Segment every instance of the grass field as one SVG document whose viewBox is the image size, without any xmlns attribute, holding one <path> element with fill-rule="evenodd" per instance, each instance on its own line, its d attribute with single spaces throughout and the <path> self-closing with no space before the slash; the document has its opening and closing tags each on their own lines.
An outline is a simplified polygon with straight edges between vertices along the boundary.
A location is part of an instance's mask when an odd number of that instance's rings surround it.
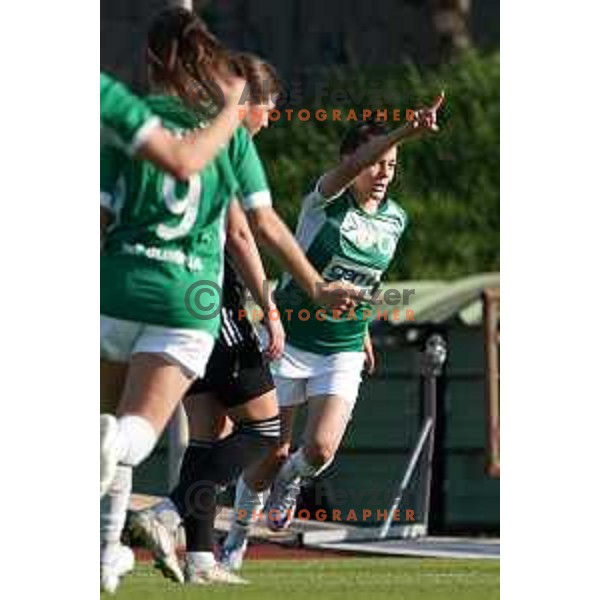
<svg viewBox="0 0 600 600">
<path fill-rule="evenodd" d="M 252 582 L 247 586 L 180 586 L 166 580 L 148 564 L 137 564 L 134 572 L 125 579 L 117 593 L 117 598 L 124 600 L 187 600 L 195 598 L 262 599 L 304 600 L 308 598 L 341 599 L 383 599 L 397 598 L 409 600 L 492 600 L 499 597 L 499 560 L 459 560 L 388 558 L 354 558 L 338 559 L 328 558 L 323 560 L 258 560 L 248 561 L 242 574 Z M 101 598 L 110 598 L 105 594 L 101 594 Z"/>
</svg>

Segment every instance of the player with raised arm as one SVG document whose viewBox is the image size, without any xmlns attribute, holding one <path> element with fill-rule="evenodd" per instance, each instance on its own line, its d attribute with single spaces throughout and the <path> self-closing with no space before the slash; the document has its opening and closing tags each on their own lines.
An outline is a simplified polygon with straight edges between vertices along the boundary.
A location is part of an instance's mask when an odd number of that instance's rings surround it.
<svg viewBox="0 0 600 600">
<path fill-rule="evenodd" d="M 264 505 L 269 485 L 273 481 L 271 494 L 266 505 L 268 526 L 276 531 L 289 527 L 302 482 L 321 473 L 332 461 L 339 446 L 355 403 L 368 347 L 368 324 L 373 313 L 367 305 L 359 305 L 350 317 L 320 309 L 306 297 L 289 276 L 285 276 L 275 296 L 279 309 L 287 315 L 283 320 L 287 338 L 283 357 L 272 365 L 282 420 L 282 445 L 262 463 L 250 468 L 238 480 L 234 513 L 235 521 L 223 546 L 222 561 L 230 569 L 239 569 L 245 552 L 249 527 Z M 444 99 L 442 95 L 431 108 L 416 112 L 416 119 L 391 133 L 384 124 L 373 120 L 352 126 L 341 144 L 339 163 L 320 178 L 312 192 L 305 198 L 296 231 L 297 239 L 316 268 L 327 281 L 344 279 L 371 291 L 378 285 L 394 254 L 408 221 L 405 211 L 387 196 L 387 189 L 395 173 L 398 143 L 424 132 L 437 130 L 436 114 Z M 308 418 L 301 447 L 289 456 L 293 419 L 297 406 L 308 402 Z M 308 319 L 298 317 L 303 308 L 309 315 Z M 303 299 L 300 305 L 290 299 L 299 296 Z"/>
</svg>

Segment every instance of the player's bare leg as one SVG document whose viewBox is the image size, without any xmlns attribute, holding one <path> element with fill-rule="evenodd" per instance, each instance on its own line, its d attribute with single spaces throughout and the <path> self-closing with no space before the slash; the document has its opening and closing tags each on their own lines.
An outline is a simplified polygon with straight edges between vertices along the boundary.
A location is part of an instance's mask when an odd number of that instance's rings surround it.
<svg viewBox="0 0 600 600">
<path fill-rule="evenodd" d="M 121 525 L 120 520 L 113 518 L 111 512 L 112 505 L 122 503 L 120 479 L 109 490 L 109 484 L 115 480 L 115 476 L 118 469 L 114 458 L 109 457 L 101 461 L 101 491 L 108 491 L 101 502 L 101 544 L 100 553 L 101 563 L 100 567 L 101 588 L 110 593 L 115 593 L 121 577 L 134 568 L 134 557 L 130 549 L 120 544 L 120 539 L 116 537 L 116 531 Z M 128 364 L 101 360 L 101 413 L 105 413 L 101 418 L 101 456 L 106 453 L 115 452 L 114 439 L 117 434 L 117 422 L 106 415 L 115 414 L 127 374 Z M 125 493 L 127 493 L 127 478 L 125 484 Z M 118 510 L 119 516 L 122 511 Z"/>
<path fill-rule="evenodd" d="M 245 583 L 242 579 L 226 570 L 218 563 L 208 564 L 215 559 L 212 554 L 213 528 L 216 506 L 215 497 L 216 485 L 230 481 L 238 475 L 242 468 L 262 458 L 271 448 L 276 447 L 279 440 L 279 412 L 275 392 L 271 390 L 242 404 L 227 408 L 228 420 L 236 423 L 234 430 L 227 435 L 223 430 L 218 441 L 214 443 L 202 468 L 198 470 L 196 477 L 201 475 L 206 481 L 206 494 L 203 502 L 185 518 L 186 542 L 187 549 L 186 560 L 187 570 L 189 578 L 210 583 Z M 196 429 L 194 437 L 200 432 Z"/>
<path fill-rule="evenodd" d="M 159 568 L 164 564 L 170 564 L 177 561 L 176 546 L 179 530 L 183 523 L 182 517 L 173 501 L 167 496 L 152 507 L 136 512 L 132 515 L 131 522 L 132 531 L 143 546 L 151 551 Z M 185 411 L 187 416 L 190 441 L 187 452 L 194 452 L 196 460 L 201 462 L 203 458 L 202 454 L 208 450 L 215 439 L 224 434 L 231 432 L 232 424 L 228 420 L 221 405 L 213 395 L 209 394 L 187 396 L 184 400 Z M 211 550 L 209 558 L 211 563 L 215 563 Z M 163 569 L 163 573 L 168 576 L 167 570 Z"/>
<path fill-rule="evenodd" d="M 237 475 L 242 467 L 256 456 L 261 456 L 271 447 L 275 446 L 279 438 L 278 406 L 274 392 L 270 391 L 243 404 L 227 409 L 230 418 L 226 418 L 223 404 L 212 394 L 198 394 L 187 397 L 185 402 L 189 425 L 191 442 L 185 455 L 179 484 L 168 498 L 148 510 L 138 513 L 133 521 L 136 529 L 145 533 L 143 537 L 154 540 L 151 545 L 155 551 L 160 547 L 164 554 L 168 551 L 175 556 L 173 542 L 168 549 L 164 535 L 156 536 L 160 529 L 170 532 L 173 540 L 176 526 L 183 520 L 186 536 L 186 580 L 191 583 L 245 583 L 239 576 L 224 571 L 214 558 L 212 537 L 216 506 L 215 495 L 217 485 L 228 481 Z M 231 427 L 233 422 L 238 423 L 236 428 Z"/>
<path fill-rule="evenodd" d="M 102 563 L 108 565 L 115 563 L 110 557 L 117 552 L 131 492 L 132 469 L 139 464 L 149 455 L 178 402 L 189 385 L 190 379 L 181 369 L 157 355 L 140 353 L 133 356 L 129 365 L 127 376 L 117 410 L 117 418 L 103 414 L 101 424 L 105 424 L 101 438 L 101 468 L 104 473 L 114 470 L 115 474 L 101 503 L 101 523 Z M 112 365 L 101 366 L 101 388 L 106 395 L 105 404 L 114 404 L 114 395 L 119 389 L 118 381 L 110 380 L 116 374 L 120 377 L 123 373 Z M 178 564 L 170 564 L 168 568 L 170 576 L 180 582 L 184 579 Z M 111 582 L 114 574 L 109 573 Z"/>
<path fill-rule="evenodd" d="M 308 418 L 303 437 L 303 445 L 287 458 L 276 477 L 266 508 L 268 525 L 272 530 L 277 531 L 287 528 L 291 523 L 301 485 L 307 479 L 318 476 L 331 464 L 343 437 L 351 412 L 347 401 L 340 396 L 332 395 L 313 396 L 308 399 Z"/>
<path fill-rule="evenodd" d="M 233 520 L 229 533 L 223 545 L 221 561 L 228 569 L 237 570 L 241 568 L 243 559 L 247 546 L 249 531 L 252 524 L 257 521 L 265 505 L 271 483 L 282 465 L 288 457 L 292 436 L 295 407 L 280 407 L 281 429 L 280 445 L 261 461 L 255 463 L 247 468 L 237 481 Z"/>
<path fill-rule="evenodd" d="M 128 364 L 101 359 L 100 364 L 100 389 L 101 413 L 116 414 L 117 409 L 126 381 L 128 368 Z"/>
</svg>

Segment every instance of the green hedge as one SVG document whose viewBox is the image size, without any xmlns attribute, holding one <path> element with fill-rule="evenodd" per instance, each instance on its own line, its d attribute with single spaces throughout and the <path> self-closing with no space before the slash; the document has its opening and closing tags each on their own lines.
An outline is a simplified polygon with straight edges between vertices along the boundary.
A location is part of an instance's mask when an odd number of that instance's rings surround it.
<svg viewBox="0 0 600 600">
<path fill-rule="evenodd" d="M 500 67 L 498 53 L 485 56 L 470 52 L 458 60 L 434 70 L 420 71 L 411 64 L 369 74 L 338 71 L 327 73 L 328 89 L 338 88 L 374 92 L 385 89 L 381 103 L 343 104 L 321 103 L 319 107 L 350 109 L 395 109 L 416 108 L 434 99 L 440 88 L 445 89 L 447 101 L 441 115 L 441 133 L 406 145 L 400 153 L 400 169 L 390 193 L 408 212 L 411 225 L 388 273 L 388 279 L 417 278 L 452 278 L 475 272 L 499 270 L 499 91 Z M 295 227 L 302 196 L 319 175 L 336 160 L 338 143 L 348 123 L 310 120 L 302 123 L 295 117 L 289 122 L 282 118 L 256 139 L 270 180 L 277 208 L 291 227 Z M 313 113 L 316 107 L 312 101 L 301 103 Z"/>
</svg>

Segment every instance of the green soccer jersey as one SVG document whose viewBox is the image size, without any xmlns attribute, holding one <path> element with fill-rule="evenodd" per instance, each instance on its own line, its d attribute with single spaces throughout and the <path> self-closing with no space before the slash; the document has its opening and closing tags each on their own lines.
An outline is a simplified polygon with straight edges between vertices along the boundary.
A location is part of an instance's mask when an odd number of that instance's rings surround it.
<svg viewBox="0 0 600 600">
<path fill-rule="evenodd" d="M 197 306 L 209 306 L 215 298 L 210 292 L 203 298 L 201 280 L 221 284 L 226 210 L 231 198 L 238 193 L 238 183 L 233 173 L 232 161 L 247 161 L 248 141 L 244 130 L 238 128 L 226 149 L 199 173 L 182 184 L 148 162 L 130 160 L 120 149 L 104 146 L 101 151 L 101 205 L 113 213 L 114 221 L 107 233 L 101 259 L 101 313 L 122 319 L 173 327 L 203 329 L 216 336 L 219 326 L 219 310 L 207 317 L 206 310 L 198 312 Z M 164 125 L 178 133 L 198 125 L 196 118 L 188 112 L 178 99 L 171 97 L 155 97 L 147 99 L 148 107 L 160 117 Z M 259 163 L 254 174 L 250 160 L 245 166 L 249 179 L 258 182 L 264 174 Z"/>
<path fill-rule="evenodd" d="M 405 211 L 387 197 L 381 204 L 375 214 L 367 213 L 356 202 L 351 191 L 347 190 L 334 199 L 326 199 L 321 195 L 317 184 L 316 189 L 305 198 L 296 231 L 296 238 L 315 268 L 327 282 L 336 281 L 346 281 L 359 287 L 371 289 L 378 285 L 394 254 L 399 240 L 406 228 L 408 220 Z M 289 343 L 299 349 L 319 354 L 332 354 L 340 352 L 362 351 L 365 335 L 374 310 L 370 305 L 361 304 L 355 309 L 346 313 L 320 310 L 286 273 L 276 294 L 277 303 Z"/>
<path fill-rule="evenodd" d="M 131 93 L 124 85 L 101 72 L 100 76 L 101 132 L 103 141 L 117 145 L 126 151 L 129 155 L 133 155 L 144 142 L 151 131 L 160 125 L 160 120 L 143 101 Z"/>
<path fill-rule="evenodd" d="M 239 127 L 235 134 L 234 143 L 230 144 L 228 153 L 235 177 L 239 187 L 239 196 L 241 204 L 245 211 L 249 211 L 266 206 L 272 206 L 272 200 L 267 180 L 262 163 L 250 134 L 244 127 Z"/>
</svg>

